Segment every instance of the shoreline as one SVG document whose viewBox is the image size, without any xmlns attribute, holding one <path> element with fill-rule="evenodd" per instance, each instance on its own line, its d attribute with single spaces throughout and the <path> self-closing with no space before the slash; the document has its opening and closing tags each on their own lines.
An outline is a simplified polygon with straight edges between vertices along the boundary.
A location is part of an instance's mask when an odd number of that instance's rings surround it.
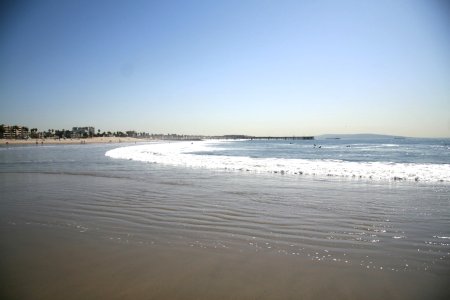
<svg viewBox="0 0 450 300">
<path fill-rule="evenodd" d="M 111 299 L 121 295 L 125 299 L 247 299 L 303 298 L 308 299 L 380 299 L 444 299 L 448 298 L 448 257 L 442 255 L 445 245 L 421 244 L 419 253 L 414 251 L 418 241 L 432 241 L 446 243 L 438 238 L 428 239 L 440 228 L 445 231 L 446 210 L 441 203 L 428 209 L 442 208 L 429 226 L 429 217 L 419 213 L 422 209 L 405 211 L 403 207 L 417 207 L 413 203 L 422 203 L 421 208 L 428 206 L 419 200 L 445 196 L 445 190 L 438 194 L 430 188 L 418 194 L 416 187 L 407 190 L 390 187 L 344 185 L 339 188 L 328 182 L 314 183 L 267 179 L 256 181 L 232 174 L 206 177 L 204 172 L 185 171 L 165 173 L 149 165 L 144 177 L 138 169 L 136 175 L 122 176 L 121 165 L 103 170 L 104 177 L 84 176 L 102 165 L 105 160 L 99 151 L 90 157 L 90 161 L 68 174 L 58 165 L 55 173 L 2 174 L 2 199 L 0 208 L 0 248 L 4 273 L 0 293 L 3 298 L 64 299 Z M 248 205 L 253 205 L 255 214 L 276 208 L 267 221 L 261 224 L 261 219 L 248 214 Z M 408 237 L 394 238 L 400 230 L 408 232 Z M 329 207 L 339 207 L 335 214 Z M 73 161 L 65 167 L 72 169 Z M 297 201 L 300 192 L 303 201 Z M 63 156 L 67 152 L 56 150 Z M 411 218 L 403 218 L 406 212 Z M 22 187 L 36 185 L 31 189 Z M 357 213 L 358 207 L 365 207 Z"/>
<path fill-rule="evenodd" d="M 1 139 L 0 145 L 19 145 L 48 144 L 55 145 L 62 144 L 60 145 L 75 144 L 90 144 L 113 143 L 131 143 L 156 141 L 152 139 L 144 139 L 128 137 L 93 137 L 91 138 L 63 138 L 59 139 L 49 138 L 41 139 Z"/>
</svg>

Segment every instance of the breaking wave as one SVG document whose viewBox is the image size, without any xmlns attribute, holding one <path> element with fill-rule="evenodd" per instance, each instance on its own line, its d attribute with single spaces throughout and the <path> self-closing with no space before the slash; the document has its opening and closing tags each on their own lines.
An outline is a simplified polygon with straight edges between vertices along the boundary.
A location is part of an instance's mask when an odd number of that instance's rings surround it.
<svg viewBox="0 0 450 300">
<path fill-rule="evenodd" d="M 117 159 L 122 159 L 176 166 L 222 170 L 230 170 L 260 173 L 270 173 L 286 175 L 299 175 L 323 177 L 336 177 L 388 181 L 396 180 L 430 182 L 450 182 L 450 164 L 401 163 L 387 162 L 353 162 L 341 160 L 321 159 L 308 159 L 266 158 L 258 158 L 243 156 L 233 156 L 215 155 L 214 151 L 221 150 L 220 145 L 224 142 L 212 141 L 203 141 L 199 142 L 187 142 L 157 143 L 117 148 L 106 152 L 106 156 Z"/>
</svg>

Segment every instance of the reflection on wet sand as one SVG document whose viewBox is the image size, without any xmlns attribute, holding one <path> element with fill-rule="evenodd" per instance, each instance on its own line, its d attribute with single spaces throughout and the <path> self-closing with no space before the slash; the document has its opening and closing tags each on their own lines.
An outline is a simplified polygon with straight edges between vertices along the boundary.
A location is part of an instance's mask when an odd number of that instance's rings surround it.
<svg viewBox="0 0 450 300">
<path fill-rule="evenodd" d="M 297 257 L 264 252 L 256 252 L 249 248 L 241 251 L 217 250 L 188 247 L 179 248 L 169 245 L 133 245 L 94 239 L 89 235 L 51 228 L 33 228 L 17 225 L 3 227 L 0 245 L 2 259 L 1 278 L 3 299 L 332 299 L 436 299 L 445 294 L 446 281 L 433 276 L 410 272 L 402 275 L 402 280 L 398 280 L 398 275 L 376 270 L 362 274 L 352 267 L 317 263 Z"/>
<path fill-rule="evenodd" d="M 111 159 L 104 156 L 105 150 L 116 146 L 105 145 L 25 147 L 4 151 L 0 162 L 0 299 L 325 299 L 449 299 L 450 257 L 448 222 L 450 218 L 449 186 L 445 184 L 401 183 L 392 184 L 343 180 L 305 178 L 180 168 Z"/>
</svg>

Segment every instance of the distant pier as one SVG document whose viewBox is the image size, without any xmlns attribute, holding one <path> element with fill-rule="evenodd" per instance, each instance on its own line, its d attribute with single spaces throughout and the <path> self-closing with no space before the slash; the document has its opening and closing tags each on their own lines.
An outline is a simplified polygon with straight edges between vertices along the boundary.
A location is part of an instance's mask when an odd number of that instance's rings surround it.
<svg viewBox="0 0 450 300">
<path fill-rule="evenodd" d="M 251 140 L 314 140 L 314 136 L 263 136 L 261 137 L 250 137 Z"/>
</svg>

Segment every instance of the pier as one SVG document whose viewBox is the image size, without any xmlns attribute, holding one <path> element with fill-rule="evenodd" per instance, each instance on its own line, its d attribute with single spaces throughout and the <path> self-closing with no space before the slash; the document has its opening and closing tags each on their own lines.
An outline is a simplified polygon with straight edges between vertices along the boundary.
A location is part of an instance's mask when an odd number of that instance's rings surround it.
<svg viewBox="0 0 450 300">
<path fill-rule="evenodd" d="M 263 137 L 250 137 L 251 140 L 314 140 L 314 136 L 265 136 Z"/>
</svg>

